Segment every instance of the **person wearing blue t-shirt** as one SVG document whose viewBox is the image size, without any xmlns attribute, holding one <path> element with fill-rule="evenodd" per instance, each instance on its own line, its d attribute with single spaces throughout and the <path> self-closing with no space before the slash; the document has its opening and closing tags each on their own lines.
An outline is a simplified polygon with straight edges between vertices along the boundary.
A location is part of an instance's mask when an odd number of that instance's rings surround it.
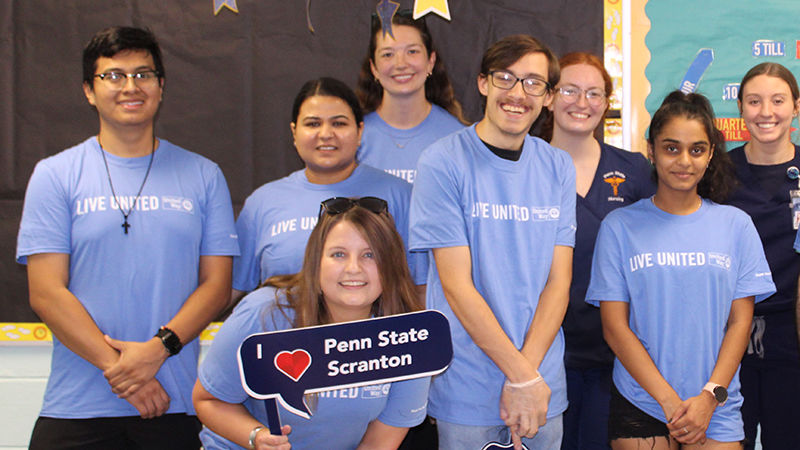
<svg viewBox="0 0 800 450">
<path fill-rule="evenodd" d="M 781 448 L 790 443 L 800 442 L 800 427 L 796 426 L 795 411 L 800 398 L 800 351 L 797 340 L 795 316 L 800 258 L 791 248 L 800 220 L 797 171 L 800 166 L 800 148 L 791 141 L 792 124 L 800 110 L 800 91 L 794 75 L 781 64 L 770 62 L 756 65 L 741 80 L 738 98 L 740 114 L 750 133 L 750 140 L 744 145 L 730 151 L 739 184 L 728 203 L 749 213 L 759 233 L 778 290 L 775 294 L 755 306 L 751 340 L 742 362 L 741 378 L 744 401 L 742 408 L 746 439 L 745 449 L 753 450 L 760 427 L 760 440 L 764 448 Z"/>
<path fill-rule="evenodd" d="M 405 261 L 403 241 L 396 231 L 384 200 L 372 196 L 354 199 L 334 198 L 323 201 L 319 220 L 309 238 L 301 271 L 296 274 L 271 277 L 264 286 L 245 297 L 222 326 L 200 368 L 193 398 L 198 415 L 206 427 L 200 435 L 206 450 L 240 448 L 271 450 L 294 448 L 324 449 L 397 448 L 411 426 L 419 424 L 425 417 L 429 377 L 391 383 L 324 392 L 308 399 L 317 404 L 314 413 L 308 420 L 281 409 L 282 435 L 272 435 L 265 426 L 267 419 L 263 401 L 249 397 L 241 382 L 237 361 L 238 347 L 250 334 L 358 320 L 422 310 L 422 306 Z"/>
<path fill-rule="evenodd" d="M 99 135 L 38 163 L 27 188 L 17 247 L 17 261 L 27 265 L 31 307 L 54 333 L 52 363 L 42 409 L 31 436 L 30 449 L 105 448 L 197 449 L 200 426 L 190 400 L 199 348 L 196 337 L 227 303 L 230 291 L 232 256 L 239 254 L 230 196 L 222 171 L 215 163 L 154 136 L 154 122 L 162 97 L 165 73 L 158 44 L 150 31 L 129 27 L 113 27 L 98 32 L 83 51 L 83 89 L 88 102 L 96 109 L 99 119 Z"/>
<path fill-rule="evenodd" d="M 489 441 L 513 441 L 516 448 L 545 449 L 558 448 L 561 440 L 561 415 L 567 407 L 563 358 L 563 337 L 560 327 L 567 306 L 575 231 L 575 171 L 568 154 L 528 135 L 528 130 L 552 97 L 552 84 L 559 82 L 558 61 L 549 49 L 529 35 L 513 35 L 496 42 L 485 52 L 477 82 L 480 93 L 486 97 L 485 116 L 479 123 L 437 141 L 422 153 L 412 196 L 410 237 L 412 250 L 432 252 L 434 262 L 428 276 L 427 307 L 442 311 L 450 321 L 455 356 L 449 368 L 433 380 L 428 413 L 437 420 L 440 449 L 480 448 Z"/>
<path fill-rule="evenodd" d="M 604 336 L 616 355 L 608 430 L 612 448 L 620 449 L 646 446 L 656 449 L 670 449 L 682 445 L 702 444 L 704 448 L 739 449 L 744 435 L 741 414 L 742 395 L 739 390 L 738 369 L 748 341 L 755 300 L 759 302 L 776 291 L 753 221 L 739 209 L 718 204 L 732 192 L 732 165 L 725 150 L 723 134 L 715 128 L 713 111 L 705 96 L 675 91 L 667 96 L 653 117 L 649 130 L 648 151 L 656 170 L 657 190 L 654 196 L 609 213 L 603 221 L 597 239 L 586 302 L 600 305 Z"/>
<path fill-rule="evenodd" d="M 233 273 L 233 298 L 238 299 L 243 294 L 254 290 L 265 280 L 275 275 L 284 275 L 298 272 L 302 266 L 303 250 L 316 221 L 320 201 L 330 197 L 373 196 L 385 199 L 401 237 L 407 242 L 410 185 L 395 177 L 356 161 L 355 156 L 363 128 L 363 114 L 355 94 L 348 86 L 336 79 L 325 77 L 305 82 L 294 100 L 291 126 L 295 147 L 306 168 L 266 184 L 257 189 L 247 198 L 236 222 L 242 256 L 234 258 Z M 416 254 L 408 257 L 414 279 L 423 290 L 427 269 L 427 256 Z"/>
<path fill-rule="evenodd" d="M 565 340 L 565 365 L 567 377 L 567 394 L 569 405 L 564 415 L 564 436 L 561 449 L 608 449 L 608 410 L 612 383 L 613 353 L 603 339 L 599 309 L 585 302 L 594 247 L 601 221 L 609 212 L 654 194 L 655 187 L 651 179 L 651 166 L 642 154 L 626 151 L 598 141 L 595 137 L 595 130 L 600 126 L 609 107 L 609 97 L 612 93 L 612 81 L 601 60 L 590 53 L 574 52 L 560 57 L 561 76 L 543 128 L 543 137 L 552 145 L 568 152 L 576 169 L 576 218 L 577 226 L 570 291 L 570 301 L 563 324 Z"/>
<path fill-rule="evenodd" d="M 426 147 L 440 138 L 463 128 L 466 122 L 462 115 L 461 105 L 456 99 L 440 55 L 434 48 L 433 40 L 423 17 L 415 20 L 409 10 L 401 10 L 392 16 L 391 34 L 384 33 L 381 21 L 377 15 L 372 16 L 369 46 L 359 76 L 357 93 L 367 114 L 364 119 L 364 133 L 357 157 L 360 162 L 384 170 L 413 184 L 416 174 L 416 165 L 420 154 Z"/>
</svg>

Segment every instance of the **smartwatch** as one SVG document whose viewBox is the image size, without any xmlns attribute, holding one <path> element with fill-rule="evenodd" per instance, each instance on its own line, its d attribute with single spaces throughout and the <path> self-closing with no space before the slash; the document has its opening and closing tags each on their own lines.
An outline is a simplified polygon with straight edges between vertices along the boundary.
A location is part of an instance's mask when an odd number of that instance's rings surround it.
<svg viewBox="0 0 800 450">
<path fill-rule="evenodd" d="M 178 336 L 170 329 L 164 326 L 162 326 L 154 336 L 157 337 L 162 341 L 162 343 L 168 352 L 169 356 L 173 356 L 179 353 L 183 346 Z"/>
<path fill-rule="evenodd" d="M 713 395 L 719 406 L 723 406 L 728 398 L 728 393 L 727 389 L 723 386 L 712 382 L 708 382 L 703 388 L 704 391 L 708 391 Z"/>
</svg>

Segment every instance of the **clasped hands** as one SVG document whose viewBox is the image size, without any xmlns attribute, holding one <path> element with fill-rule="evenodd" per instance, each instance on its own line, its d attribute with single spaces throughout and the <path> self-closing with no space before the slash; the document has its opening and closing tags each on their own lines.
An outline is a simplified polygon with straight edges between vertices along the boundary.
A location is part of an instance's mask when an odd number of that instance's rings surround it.
<svg viewBox="0 0 800 450">
<path fill-rule="evenodd" d="M 551 391 L 538 371 L 536 377 L 525 382 L 515 383 L 506 380 L 501 393 L 500 406 L 500 417 L 510 429 L 515 450 L 522 449 L 521 437 L 532 438 L 546 422 L 546 417 Z"/>
<path fill-rule="evenodd" d="M 712 415 L 718 403 L 711 394 L 704 391 L 698 395 L 682 401 L 676 407 L 672 408 L 670 406 L 662 407 L 668 420 L 667 427 L 672 437 L 682 444 L 694 444 L 699 442 L 703 445 L 706 441 L 705 431 L 707 430 Z"/>
<path fill-rule="evenodd" d="M 113 392 L 133 405 L 144 419 L 160 416 L 167 411 L 170 401 L 169 397 L 155 376 L 168 356 L 166 349 L 157 337 L 144 342 L 126 341 L 116 340 L 105 334 L 105 342 L 120 353 L 117 361 L 103 372 Z"/>
</svg>

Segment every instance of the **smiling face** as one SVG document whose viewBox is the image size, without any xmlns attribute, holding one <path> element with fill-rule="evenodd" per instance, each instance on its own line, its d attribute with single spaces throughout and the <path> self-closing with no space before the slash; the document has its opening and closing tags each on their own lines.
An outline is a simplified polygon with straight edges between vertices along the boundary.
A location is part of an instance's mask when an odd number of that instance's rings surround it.
<svg viewBox="0 0 800 450">
<path fill-rule="evenodd" d="M 148 80 L 139 80 L 135 82 L 129 78 L 125 79 L 121 87 L 115 87 L 105 81 L 95 77 L 92 84 L 84 83 L 83 89 L 88 102 L 96 108 L 100 120 L 101 130 L 107 127 L 115 128 L 122 127 L 151 126 L 159 107 L 162 98 L 163 80 L 156 78 Z M 155 65 L 152 57 L 149 52 L 142 50 L 128 50 L 117 53 L 111 58 L 103 57 L 97 58 L 95 74 L 99 74 L 111 72 L 134 73 L 155 70 Z"/>
<path fill-rule="evenodd" d="M 319 268 L 321 289 L 326 307 L 333 322 L 338 322 L 370 318 L 372 305 L 383 292 L 377 262 L 371 247 L 353 224 L 343 220 L 332 227 L 325 242 Z"/>
<path fill-rule="evenodd" d="M 379 31 L 376 36 L 376 50 L 370 63 L 372 74 L 384 89 L 384 95 L 402 96 L 419 95 L 424 95 L 424 87 L 428 74 L 432 72 L 436 57 L 435 53 L 429 55 L 423 42 L 420 33 L 416 28 L 406 25 L 394 25 L 392 29 L 394 36 L 386 35 Z"/>
<path fill-rule="evenodd" d="M 789 85 L 781 78 L 763 74 L 750 78 L 742 88 L 742 99 L 739 103 L 740 112 L 750 133 L 753 140 L 762 144 L 769 144 L 779 142 L 789 142 L 791 125 L 794 116 L 798 114 L 798 105 L 800 101 L 793 100 Z"/>
<path fill-rule="evenodd" d="M 300 107 L 297 120 L 290 125 L 296 148 L 300 157 L 305 162 L 307 178 L 313 183 L 330 184 L 345 180 L 353 171 L 357 164 L 355 159 L 356 151 L 360 143 L 364 123 L 357 123 L 352 110 L 344 100 L 333 96 L 316 95 L 307 98 Z"/>
<path fill-rule="evenodd" d="M 549 91 L 542 96 L 535 96 L 524 93 L 522 83 L 518 82 L 509 90 L 504 90 L 493 85 L 489 75 L 482 75 L 478 76 L 478 86 L 480 93 L 486 97 L 485 117 L 479 122 L 476 129 L 480 138 L 490 144 L 505 149 L 516 150 L 521 148 L 524 138 L 533 123 L 538 117 L 543 106 L 548 106 L 553 96 Z M 508 68 L 501 69 L 521 79 L 531 77 L 539 78 L 543 81 L 548 81 L 548 64 L 547 57 L 542 53 L 527 53 Z"/>
<path fill-rule="evenodd" d="M 608 107 L 608 100 L 604 97 L 600 103 L 590 104 L 586 98 L 586 92 L 601 93 L 605 96 L 604 87 L 605 83 L 602 75 L 598 69 L 588 64 L 574 64 L 562 68 L 560 81 L 557 87 L 579 92 L 575 98 L 569 99 L 562 94 L 557 89 L 552 102 L 548 108 L 553 112 L 554 122 L 554 127 L 558 132 L 581 135 L 591 135 L 600 123 Z"/>
<path fill-rule="evenodd" d="M 703 176 L 713 155 L 713 148 L 702 122 L 695 119 L 690 119 L 684 116 L 675 116 L 663 125 L 652 145 L 648 145 L 648 152 L 657 172 L 658 180 L 657 196 L 662 197 L 682 193 L 696 193 L 698 184 Z"/>
</svg>

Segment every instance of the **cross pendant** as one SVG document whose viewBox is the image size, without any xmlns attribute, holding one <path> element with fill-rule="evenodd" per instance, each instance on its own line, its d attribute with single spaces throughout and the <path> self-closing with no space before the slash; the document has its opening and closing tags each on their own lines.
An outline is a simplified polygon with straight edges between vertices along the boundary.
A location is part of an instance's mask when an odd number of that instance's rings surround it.
<svg viewBox="0 0 800 450">
<path fill-rule="evenodd" d="M 127 222 L 127 219 L 125 219 L 124 223 L 121 225 L 124 229 L 124 234 L 128 235 L 128 229 L 129 229 L 131 225 Z"/>
</svg>

